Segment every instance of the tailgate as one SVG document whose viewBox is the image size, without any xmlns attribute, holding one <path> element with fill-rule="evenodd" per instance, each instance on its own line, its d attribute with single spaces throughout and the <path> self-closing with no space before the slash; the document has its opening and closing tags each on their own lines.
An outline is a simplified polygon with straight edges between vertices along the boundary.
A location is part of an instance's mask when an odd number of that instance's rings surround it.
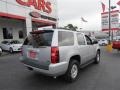
<svg viewBox="0 0 120 90">
<path fill-rule="evenodd" d="M 32 32 L 30 34 L 26 39 L 23 45 L 23 56 L 26 58 L 24 62 L 26 64 L 28 64 L 35 67 L 43 69 L 48 69 L 48 67 L 51 62 L 51 46 L 53 34 L 53 31 L 49 31 L 51 30 L 48 31 Z"/>
<path fill-rule="evenodd" d="M 51 62 L 51 47 L 47 47 L 41 48 L 37 49 L 39 48 L 35 48 L 23 46 L 23 55 L 25 59 L 23 62 L 24 63 L 31 66 L 38 68 L 44 69 L 48 69 L 50 67 L 48 67 Z"/>
</svg>

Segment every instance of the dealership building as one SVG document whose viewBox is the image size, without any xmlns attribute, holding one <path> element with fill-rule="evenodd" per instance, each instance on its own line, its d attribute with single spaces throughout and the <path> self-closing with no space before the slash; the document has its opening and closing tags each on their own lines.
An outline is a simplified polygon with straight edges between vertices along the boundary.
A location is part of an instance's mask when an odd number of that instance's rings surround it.
<svg viewBox="0 0 120 90">
<path fill-rule="evenodd" d="M 110 26 L 111 30 L 110 31 L 111 37 L 113 34 L 113 37 L 117 35 L 118 35 L 118 34 L 120 31 L 120 20 L 119 22 L 120 14 L 119 16 L 120 11 L 118 10 L 114 10 L 110 12 L 110 17 L 111 15 L 110 19 L 111 17 L 110 23 L 111 21 Z M 108 34 L 109 34 L 109 12 L 103 12 L 105 13 L 101 13 L 101 18 L 102 24 L 101 22 L 102 27 L 102 31 Z"/>
<path fill-rule="evenodd" d="M 11 39 L 18 40 L 23 41 L 23 40 L 26 36 L 30 32 L 34 30 L 38 30 L 38 28 L 49 26 L 53 26 L 51 27 L 55 28 L 57 24 L 57 4 L 56 0 L 0 0 L 0 42 L 4 40 L 13 40 Z"/>
</svg>

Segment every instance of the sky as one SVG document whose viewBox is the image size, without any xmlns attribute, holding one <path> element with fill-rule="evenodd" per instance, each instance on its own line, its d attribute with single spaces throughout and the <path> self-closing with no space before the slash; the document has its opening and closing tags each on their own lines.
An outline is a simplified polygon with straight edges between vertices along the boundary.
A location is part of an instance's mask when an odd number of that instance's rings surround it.
<svg viewBox="0 0 120 90">
<path fill-rule="evenodd" d="M 106 6 L 106 11 L 108 11 L 108 1 L 110 0 L 57 0 L 58 5 L 57 9 L 58 7 L 58 15 L 59 21 L 58 26 L 61 27 L 66 26 L 66 25 L 71 23 L 72 24 L 78 27 L 79 29 L 82 28 L 82 30 L 91 31 L 100 31 L 101 29 L 101 14 L 102 10 L 101 3 L 102 1 Z M 118 5 L 116 3 L 120 0 L 111 0 L 111 6 L 115 6 L 114 5 L 118 7 L 115 9 L 120 9 Z M 87 23 L 81 21 L 81 17 L 82 17 L 86 20 L 89 22 L 85 22 Z"/>
</svg>

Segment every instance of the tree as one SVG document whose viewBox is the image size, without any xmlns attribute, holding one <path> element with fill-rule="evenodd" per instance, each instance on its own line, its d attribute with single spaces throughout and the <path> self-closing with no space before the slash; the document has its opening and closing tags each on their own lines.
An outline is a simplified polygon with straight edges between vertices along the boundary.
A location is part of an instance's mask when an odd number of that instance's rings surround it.
<svg viewBox="0 0 120 90">
<path fill-rule="evenodd" d="M 68 25 L 64 27 L 69 30 L 75 31 L 79 28 L 77 26 L 73 26 L 72 24 L 68 24 Z"/>
</svg>

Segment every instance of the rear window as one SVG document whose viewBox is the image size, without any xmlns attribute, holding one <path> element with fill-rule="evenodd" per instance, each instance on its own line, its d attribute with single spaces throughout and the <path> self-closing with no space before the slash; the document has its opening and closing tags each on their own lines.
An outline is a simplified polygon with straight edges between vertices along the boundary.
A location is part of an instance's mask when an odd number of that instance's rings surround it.
<svg viewBox="0 0 120 90">
<path fill-rule="evenodd" d="M 58 38 L 59 46 L 70 46 L 74 45 L 74 36 L 73 32 L 59 31 L 58 34 Z"/>
<path fill-rule="evenodd" d="M 30 45 L 37 48 L 40 46 L 51 46 L 52 39 L 53 35 L 53 31 L 51 30 L 46 30 L 44 31 L 39 31 L 31 32 L 25 40 L 23 45 Z"/>
</svg>

